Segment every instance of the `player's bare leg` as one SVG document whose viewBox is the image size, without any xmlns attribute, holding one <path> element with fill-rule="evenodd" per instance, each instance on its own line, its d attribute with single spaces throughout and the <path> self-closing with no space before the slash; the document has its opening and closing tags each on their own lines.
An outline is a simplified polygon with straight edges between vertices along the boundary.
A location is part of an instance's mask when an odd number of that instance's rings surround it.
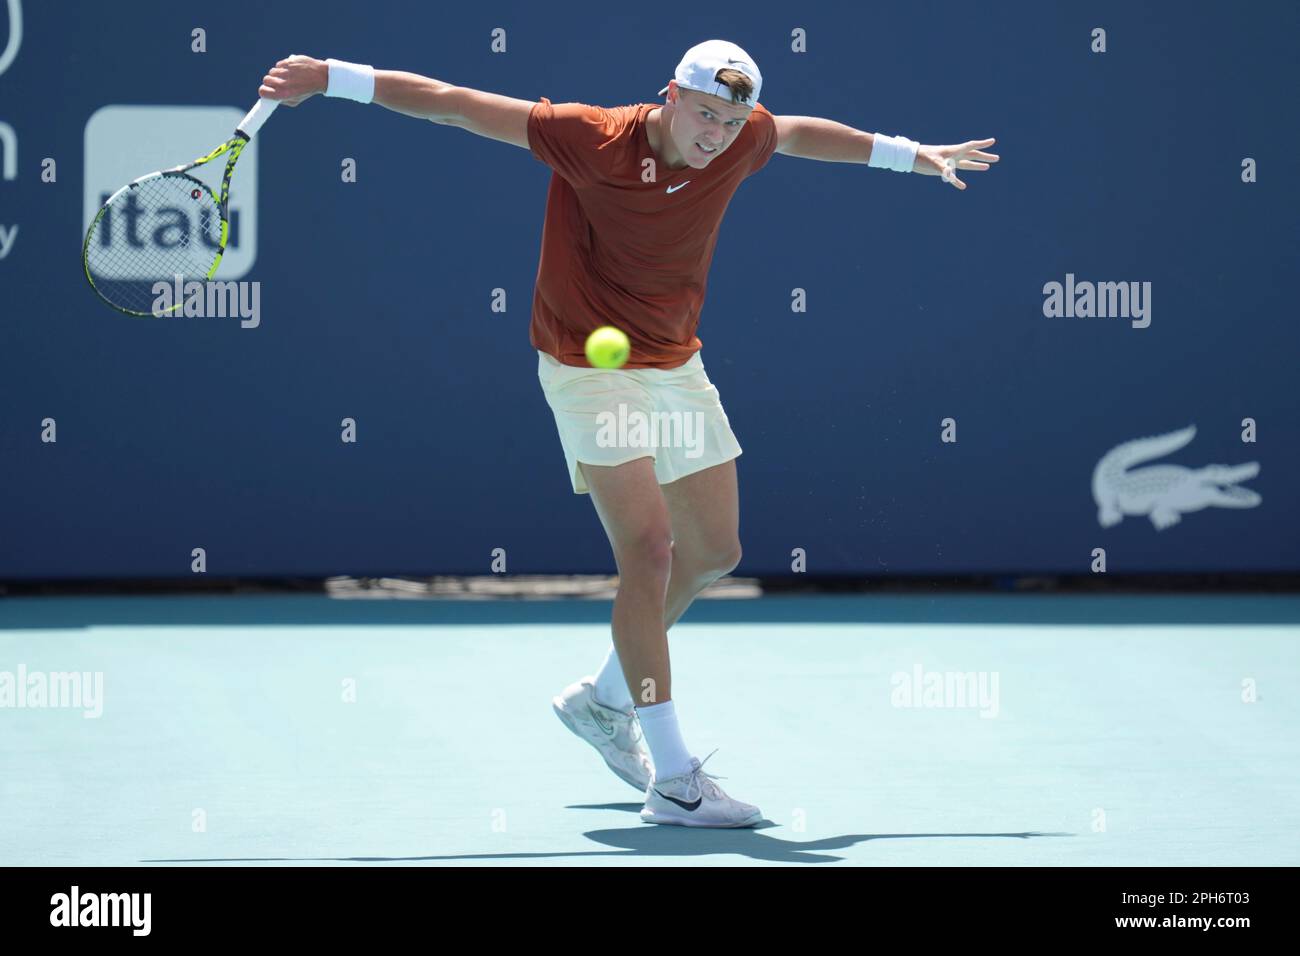
<svg viewBox="0 0 1300 956">
<path fill-rule="evenodd" d="M 665 628 L 671 628 L 703 589 L 734 569 L 739 564 L 741 553 L 738 531 L 739 515 L 736 465 L 733 459 L 662 486 L 670 517 L 673 539 L 671 571 L 665 604 Z"/>
<path fill-rule="evenodd" d="M 671 699 L 671 673 L 665 632 L 661 648 L 657 629 L 643 626 L 662 598 L 664 631 L 671 627 L 704 588 L 735 568 L 740 560 L 737 475 L 734 459 L 662 486 L 655 484 L 652 459 L 646 458 L 612 468 L 582 464 L 597 511 L 613 546 L 621 579 L 614 614 L 615 648 L 633 699 L 643 700 L 644 678 L 654 680 L 654 702 Z M 668 579 L 662 587 L 664 539 L 669 541 Z"/>
<path fill-rule="evenodd" d="M 653 758 L 653 775 L 640 816 L 647 823 L 713 827 L 751 826 L 762 818 L 758 807 L 730 798 L 703 769 L 703 762 L 691 755 L 683 740 L 671 694 L 667 628 L 706 583 L 735 566 L 740 554 L 735 539 L 738 512 L 734 464 L 716 466 L 660 489 L 654 471 L 653 460 L 647 457 L 614 467 L 580 465 L 615 554 L 621 579 L 613 613 L 614 644 L 626 683 L 636 696 L 635 713 Z M 674 519 L 682 530 L 682 549 L 678 558 L 672 537 Z M 667 607 L 670 578 L 677 576 L 674 608 Z M 685 528 L 696 516 L 703 522 L 698 528 Z"/>
<path fill-rule="evenodd" d="M 656 479 L 653 458 L 645 457 L 614 467 L 579 464 L 589 487 L 593 503 L 611 544 L 619 574 L 619 588 L 614 603 L 612 625 L 614 645 L 630 692 L 637 703 L 660 703 L 671 699 L 671 676 L 665 623 L 665 604 L 672 564 L 672 524 L 664 495 Z"/>
</svg>

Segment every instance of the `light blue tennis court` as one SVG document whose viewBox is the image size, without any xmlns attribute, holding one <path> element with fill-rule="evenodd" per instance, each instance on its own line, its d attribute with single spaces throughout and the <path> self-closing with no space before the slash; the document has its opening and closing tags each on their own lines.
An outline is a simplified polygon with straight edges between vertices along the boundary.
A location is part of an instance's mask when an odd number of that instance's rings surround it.
<svg viewBox="0 0 1300 956">
<path fill-rule="evenodd" d="M 600 664 L 609 641 L 607 601 L 342 601 L 321 596 L 17 598 L 0 606 L 0 817 L 0 860 L 9 865 L 286 864 L 483 865 L 767 864 L 896 865 L 1297 865 L 1300 824 L 1300 598 L 1288 596 L 860 596 L 701 600 L 670 633 L 677 707 L 687 741 L 732 795 L 761 807 L 769 823 L 756 830 L 695 830 L 642 824 L 639 797 L 551 714 L 550 697 Z M 73 671 L 92 675 L 75 697 L 42 701 L 31 688 Z"/>
</svg>

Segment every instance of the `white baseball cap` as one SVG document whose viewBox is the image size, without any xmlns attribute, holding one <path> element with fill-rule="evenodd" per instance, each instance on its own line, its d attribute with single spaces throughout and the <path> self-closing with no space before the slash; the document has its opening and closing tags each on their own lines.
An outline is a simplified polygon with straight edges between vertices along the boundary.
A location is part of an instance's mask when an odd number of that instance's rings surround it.
<svg viewBox="0 0 1300 956">
<path fill-rule="evenodd" d="M 753 83 L 753 92 L 748 98 L 733 100 L 738 104 L 752 107 L 757 103 L 762 82 L 761 74 L 754 60 L 738 45 L 724 40 L 715 39 L 705 41 L 689 49 L 677 66 L 674 78 L 680 87 L 718 96 L 733 102 L 732 90 L 725 84 L 719 83 L 714 78 L 720 69 L 735 69 L 746 75 Z M 669 89 L 666 85 L 657 95 L 662 95 Z"/>
</svg>

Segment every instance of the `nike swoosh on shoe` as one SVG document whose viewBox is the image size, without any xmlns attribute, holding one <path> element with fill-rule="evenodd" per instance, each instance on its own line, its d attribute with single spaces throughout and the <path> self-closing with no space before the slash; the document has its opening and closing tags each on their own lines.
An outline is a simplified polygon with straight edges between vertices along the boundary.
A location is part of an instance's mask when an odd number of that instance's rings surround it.
<svg viewBox="0 0 1300 956">
<path fill-rule="evenodd" d="M 612 737 L 615 732 L 612 724 L 607 723 L 590 705 L 588 708 L 590 714 L 600 730 L 608 736 Z"/>
<path fill-rule="evenodd" d="M 688 811 L 693 812 L 698 809 L 702 802 L 702 797 L 698 798 L 691 804 L 663 793 L 656 788 L 654 793 Z"/>
</svg>

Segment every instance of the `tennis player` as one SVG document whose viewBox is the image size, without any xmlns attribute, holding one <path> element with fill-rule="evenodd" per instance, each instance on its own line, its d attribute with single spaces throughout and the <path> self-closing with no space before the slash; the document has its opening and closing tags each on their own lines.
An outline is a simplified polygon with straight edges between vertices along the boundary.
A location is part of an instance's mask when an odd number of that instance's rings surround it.
<svg viewBox="0 0 1300 956">
<path fill-rule="evenodd" d="M 368 103 L 521 147 L 552 169 L 530 327 L 541 387 L 554 414 L 573 491 L 589 494 L 611 544 L 620 578 L 612 615 L 612 646 L 597 673 L 571 684 L 552 703 L 569 729 L 596 748 L 612 771 L 644 794 L 644 822 L 709 827 L 749 827 L 763 819 L 758 808 L 728 797 L 685 744 L 672 697 L 667 632 L 704 588 L 735 568 L 740 560 L 736 459 L 742 452 L 702 362 L 697 332 L 710 264 L 723 214 L 741 181 L 764 167 L 773 153 L 932 175 L 964 190 L 958 171 L 986 170 L 999 157 L 983 151 L 994 139 L 938 147 L 861 131 L 825 118 L 773 115 L 758 102 L 762 78 L 754 59 L 734 43 L 712 39 L 688 49 L 661 95 L 665 103 L 612 107 L 516 99 L 404 72 L 296 55 L 277 63 L 264 78 L 259 94 L 295 106 L 316 93 Z M 583 349 L 589 333 L 605 324 L 623 329 L 631 341 L 630 359 L 621 370 L 591 368 Z"/>
</svg>

